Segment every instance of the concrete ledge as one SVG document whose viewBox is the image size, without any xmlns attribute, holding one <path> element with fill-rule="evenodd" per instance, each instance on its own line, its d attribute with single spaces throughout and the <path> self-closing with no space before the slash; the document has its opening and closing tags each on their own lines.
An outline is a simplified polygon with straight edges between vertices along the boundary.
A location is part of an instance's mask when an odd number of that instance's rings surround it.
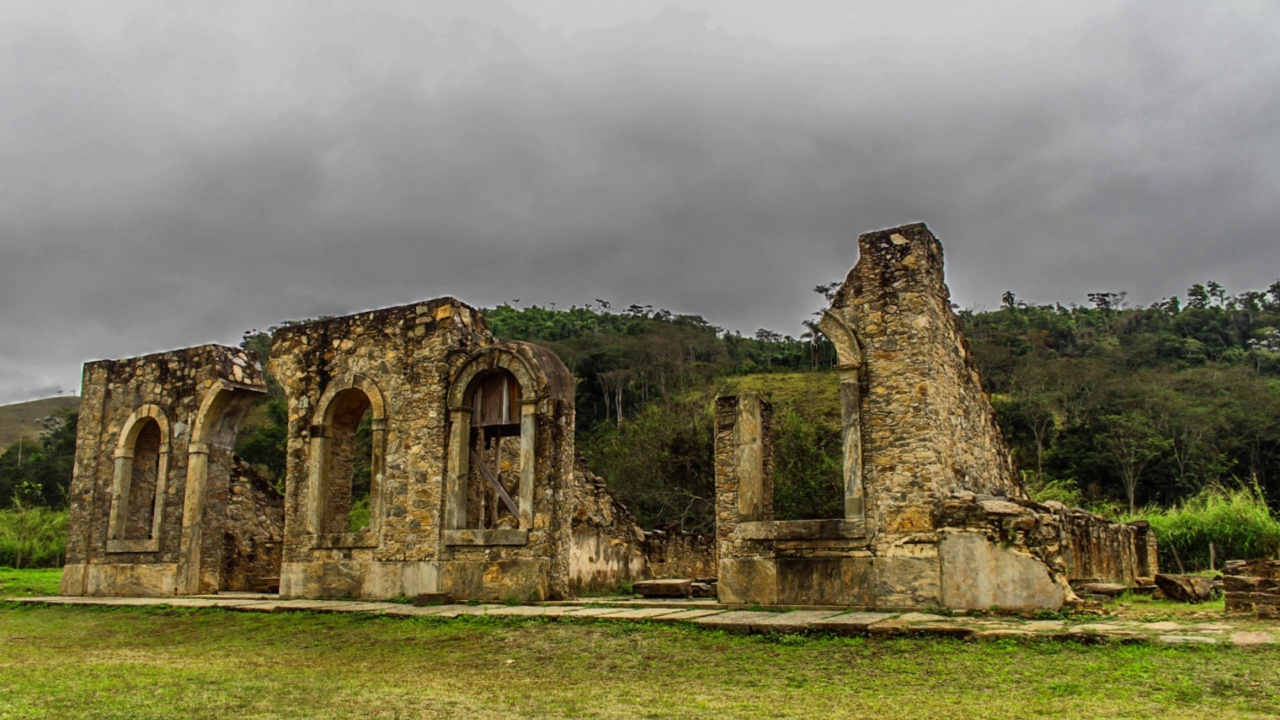
<svg viewBox="0 0 1280 720">
<path fill-rule="evenodd" d="M 763 541 L 772 540 L 824 540 L 863 539 L 867 537 L 867 527 L 865 521 L 832 520 L 758 521 L 740 523 L 735 532 L 738 539 Z"/>
</svg>

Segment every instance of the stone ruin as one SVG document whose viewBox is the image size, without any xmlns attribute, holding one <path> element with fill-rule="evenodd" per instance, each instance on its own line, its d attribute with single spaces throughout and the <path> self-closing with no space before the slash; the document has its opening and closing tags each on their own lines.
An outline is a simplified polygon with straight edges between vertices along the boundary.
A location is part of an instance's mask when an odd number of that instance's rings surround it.
<svg viewBox="0 0 1280 720">
<path fill-rule="evenodd" d="M 844 518 L 828 520 L 774 521 L 773 514 L 771 408 L 755 395 L 719 398 L 716 411 L 717 540 L 720 600 L 733 604 L 846 606 L 885 609 L 944 607 L 955 610 L 1024 610 L 1056 608 L 1076 599 L 1069 582 L 1113 582 L 1130 586 L 1157 573 L 1154 536 L 1145 524 L 1121 525 L 1078 510 L 1030 502 L 1018 480 L 969 347 L 961 333 L 944 279 L 941 245 L 924 224 L 914 224 L 860 236 L 859 258 L 819 324 L 837 350 L 844 447 Z"/>
<path fill-rule="evenodd" d="M 547 600 L 615 589 L 623 583 L 654 578 L 718 578 L 719 599 L 727 604 L 832 605 L 869 608 L 1056 609 L 1075 598 L 1068 581 L 1136 582 L 1155 573 L 1154 536 L 1147 529 L 1028 499 L 1020 485 L 949 301 L 939 241 L 921 224 L 863 235 L 857 262 L 820 324 L 837 349 L 844 445 L 844 517 L 830 520 L 774 521 L 771 407 L 757 394 L 718 398 L 715 410 L 716 538 L 700 538 L 677 532 L 645 532 L 574 453 L 574 378 L 555 354 L 535 344 L 497 341 L 476 309 L 451 297 L 282 328 L 274 334 L 267 366 L 282 387 L 289 412 L 284 497 L 231 454 L 238 425 L 267 389 L 256 360 L 239 349 L 211 345 L 85 365 L 63 595 L 182 595 L 277 588 L 282 596 L 311 598 L 447 596 L 456 600 Z M 352 510 L 356 465 L 368 466 L 368 521 Z M 355 459 L 356 434 L 367 416 L 372 457 Z"/>
<path fill-rule="evenodd" d="M 1231 561 L 1226 564 L 1223 571 L 1224 608 L 1229 612 L 1250 612 L 1264 618 L 1280 618 L 1280 560 L 1270 559 L 1256 559 L 1245 561 Z"/>
</svg>

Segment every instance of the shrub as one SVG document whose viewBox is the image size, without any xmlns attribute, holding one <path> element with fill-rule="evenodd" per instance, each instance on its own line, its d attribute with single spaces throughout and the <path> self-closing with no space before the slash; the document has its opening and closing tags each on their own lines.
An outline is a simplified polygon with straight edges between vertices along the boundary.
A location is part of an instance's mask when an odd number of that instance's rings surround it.
<svg viewBox="0 0 1280 720">
<path fill-rule="evenodd" d="M 1057 501 L 1069 507 L 1081 507 L 1084 503 L 1084 498 L 1076 482 L 1072 479 L 1066 479 L 1052 478 L 1047 476 L 1037 477 L 1036 473 L 1029 471 L 1023 471 L 1022 475 L 1025 489 L 1031 499 L 1042 503 L 1050 501 Z"/>
<path fill-rule="evenodd" d="M 61 567 L 64 562 L 67 531 L 67 512 L 41 507 L 26 507 L 18 506 L 11 510 L 0 511 L 0 566 L 16 568 L 48 567 Z"/>
<path fill-rule="evenodd" d="M 1260 489 L 1254 485 L 1236 488 L 1208 487 L 1178 504 L 1166 509 L 1147 508 L 1128 519 L 1148 520 L 1155 531 L 1160 552 L 1159 563 L 1166 570 L 1175 570 L 1180 566 L 1187 571 L 1208 569 L 1210 565 L 1210 543 L 1214 546 L 1218 568 L 1227 560 L 1275 557 L 1280 553 L 1280 521 L 1273 516 Z"/>
</svg>

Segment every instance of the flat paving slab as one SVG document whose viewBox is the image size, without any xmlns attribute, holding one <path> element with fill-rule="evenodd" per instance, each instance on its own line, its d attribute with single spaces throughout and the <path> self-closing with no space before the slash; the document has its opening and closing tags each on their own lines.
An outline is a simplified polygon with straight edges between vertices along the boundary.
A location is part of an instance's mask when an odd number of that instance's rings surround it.
<svg viewBox="0 0 1280 720">
<path fill-rule="evenodd" d="M 436 615 L 441 610 L 443 606 L 416 606 L 404 604 L 384 611 L 383 614 L 390 617 L 419 617 Z"/>
<path fill-rule="evenodd" d="M 1157 636 L 1156 641 L 1163 644 L 1215 644 L 1218 642 L 1214 637 L 1197 636 L 1167 635 Z"/>
<path fill-rule="evenodd" d="M 692 610 L 680 610 L 670 614 L 662 615 L 651 618 L 655 622 L 687 622 L 702 618 L 720 614 L 725 611 L 714 609 L 694 609 Z"/>
<path fill-rule="evenodd" d="M 435 613 L 438 617 L 447 618 L 454 618 L 463 616 L 486 615 L 492 610 L 504 607 L 500 605 L 455 605 L 443 606 L 439 612 Z"/>
<path fill-rule="evenodd" d="M 600 617 L 627 611 L 627 608 L 609 607 L 584 607 L 566 615 L 569 617 L 577 618 L 586 617 Z"/>
<path fill-rule="evenodd" d="M 818 620 L 814 622 L 814 629 L 819 631 L 832 633 L 844 636 L 856 636 L 866 634 L 871 625 L 895 617 L 894 613 L 860 612 L 850 612 L 836 615 Z"/>
<path fill-rule="evenodd" d="M 783 634 L 802 634 L 810 631 L 816 622 L 841 614 L 836 610 L 825 611 L 804 610 L 775 614 L 771 617 L 757 621 L 754 625 L 755 632 Z"/>
<path fill-rule="evenodd" d="M 486 614 L 493 616 L 526 617 L 536 617 L 546 615 L 546 608 L 539 606 L 506 606 L 495 608 Z"/>
<path fill-rule="evenodd" d="M 576 607 L 566 606 L 555 606 L 550 605 L 546 606 L 543 606 L 544 611 L 543 615 L 546 617 L 561 617 L 573 614 L 576 611 L 580 609 Z"/>
<path fill-rule="evenodd" d="M 1270 645 L 1276 642 L 1274 636 L 1268 633 L 1260 632 L 1236 632 L 1230 638 L 1230 642 L 1235 645 L 1240 646 Z"/>
<path fill-rule="evenodd" d="M 629 609 L 618 613 L 602 616 L 610 620 L 646 620 L 679 612 L 680 610 L 673 608 L 640 608 L 636 609 Z"/>
<path fill-rule="evenodd" d="M 761 623 L 767 623 L 779 614 L 777 613 L 754 611 L 730 611 L 714 615 L 696 619 L 692 622 L 701 626 L 741 634 L 749 634 Z"/>
</svg>

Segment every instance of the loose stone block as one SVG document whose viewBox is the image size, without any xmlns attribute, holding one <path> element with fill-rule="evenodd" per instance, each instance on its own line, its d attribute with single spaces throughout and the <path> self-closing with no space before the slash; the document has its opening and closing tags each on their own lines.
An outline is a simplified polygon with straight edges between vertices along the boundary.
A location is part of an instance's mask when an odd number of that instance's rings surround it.
<svg viewBox="0 0 1280 720">
<path fill-rule="evenodd" d="M 633 590 L 638 594 L 644 597 L 682 597 L 686 598 L 692 596 L 692 579 L 662 579 L 637 582 L 633 584 Z"/>
<path fill-rule="evenodd" d="M 1217 642 L 1214 638 L 1202 636 L 1163 635 L 1156 638 L 1156 641 L 1163 644 L 1216 644 Z"/>
</svg>

